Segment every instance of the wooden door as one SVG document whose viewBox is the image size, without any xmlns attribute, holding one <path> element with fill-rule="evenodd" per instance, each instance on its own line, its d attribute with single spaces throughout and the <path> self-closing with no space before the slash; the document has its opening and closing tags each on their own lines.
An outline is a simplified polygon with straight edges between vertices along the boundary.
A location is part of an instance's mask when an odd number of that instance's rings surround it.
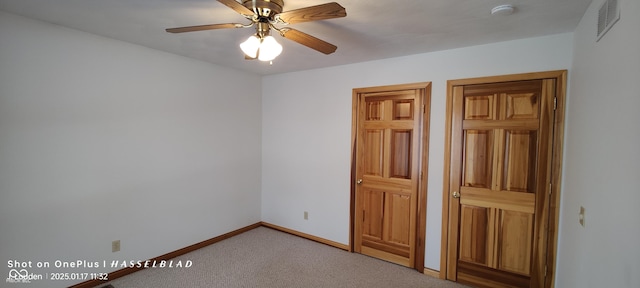
<svg viewBox="0 0 640 288">
<path fill-rule="evenodd" d="M 451 127 L 451 142 L 449 190 L 451 203 L 449 225 L 449 262 L 448 278 L 479 287 L 542 287 L 544 283 L 546 259 L 548 220 L 548 200 L 552 153 L 555 82 L 552 78 L 525 81 L 457 86 L 453 86 L 453 117 Z"/>
<path fill-rule="evenodd" d="M 422 271 L 424 250 L 423 243 L 417 251 L 416 243 L 424 242 L 418 233 L 424 229 L 417 229 L 419 209 L 424 213 L 424 206 L 418 207 L 419 198 L 423 200 L 424 195 L 419 195 L 421 166 L 424 162 L 423 152 L 424 142 L 422 138 L 424 134 L 422 122 L 426 108 L 424 102 L 427 94 L 425 84 L 416 85 L 390 86 L 354 91 L 354 105 L 357 105 L 355 151 L 355 195 L 354 232 L 355 236 L 354 251 L 409 267 L 414 267 Z"/>
</svg>

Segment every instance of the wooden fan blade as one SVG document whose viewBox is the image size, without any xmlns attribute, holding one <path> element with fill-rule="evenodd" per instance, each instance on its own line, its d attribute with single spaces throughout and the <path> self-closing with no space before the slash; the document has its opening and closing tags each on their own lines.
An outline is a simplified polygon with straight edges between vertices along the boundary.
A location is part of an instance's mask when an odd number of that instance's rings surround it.
<svg viewBox="0 0 640 288">
<path fill-rule="evenodd" d="M 240 28 L 245 27 L 241 24 L 235 23 L 226 23 L 224 24 L 216 24 L 204 25 L 192 26 L 182 27 L 172 28 L 166 29 L 167 32 L 174 33 L 179 33 L 188 32 L 199 31 L 210 30 L 219 29 L 236 28 Z"/>
<path fill-rule="evenodd" d="M 280 13 L 276 15 L 276 19 L 290 24 L 312 21 L 335 18 L 344 17 L 346 16 L 346 11 L 344 7 L 335 2 L 328 3 L 294 10 L 293 10 Z"/>
<path fill-rule="evenodd" d="M 330 54 L 336 51 L 337 47 L 334 45 L 310 35 L 295 29 L 288 28 L 284 28 L 280 30 L 281 35 L 286 38 L 313 49 L 325 54 Z"/>
<path fill-rule="evenodd" d="M 253 16 L 254 12 L 246 7 L 244 6 L 240 3 L 234 0 L 219 0 L 217 1 L 227 6 L 240 14 L 247 16 Z"/>
</svg>

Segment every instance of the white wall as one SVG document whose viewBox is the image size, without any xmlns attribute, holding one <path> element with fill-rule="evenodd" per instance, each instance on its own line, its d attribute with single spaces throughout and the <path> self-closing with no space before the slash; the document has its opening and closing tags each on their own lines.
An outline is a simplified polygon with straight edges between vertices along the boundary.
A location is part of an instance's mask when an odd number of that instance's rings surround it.
<svg viewBox="0 0 640 288">
<path fill-rule="evenodd" d="M 165 53 L 0 12 L 0 260 L 0 285 L 4 288 L 9 269 L 6 260 L 31 261 L 61 261 L 146 260 L 260 221 L 261 118 L 260 77 Z M 30 287 L 64 287 L 78 281 L 35 281 Z M 111 254 L 111 240 L 121 239 L 121 252 Z M 33 269 L 29 273 L 64 272 L 64 269 Z M 109 272 L 118 269 L 95 269 L 87 272 Z M 69 269 L 73 272 L 86 272 L 79 269 Z"/>
<path fill-rule="evenodd" d="M 262 184 L 262 220 L 345 244 L 349 242 L 349 201 L 351 106 L 353 88 L 428 81 L 432 81 L 432 91 L 427 212 L 426 256 L 425 266 L 439 271 L 440 251 L 444 137 L 446 90 L 446 81 L 452 79 L 565 69 L 571 68 L 573 34 L 569 33 L 444 51 L 329 68 L 263 77 Z M 303 211 L 309 211 L 309 220 L 303 220 Z"/>
<path fill-rule="evenodd" d="M 640 112 L 640 33 L 640 0 L 619 0 L 621 18 L 600 41 L 596 42 L 597 10 L 604 1 L 600 0 L 592 3 L 575 32 L 574 41 L 574 58 L 570 80 L 571 86 L 567 118 L 564 182 L 556 287 L 640 287 L 640 190 L 638 186 L 640 175 Z M 586 225 L 582 228 L 578 223 L 578 213 L 580 205 L 586 208 Z"/>
</svg>

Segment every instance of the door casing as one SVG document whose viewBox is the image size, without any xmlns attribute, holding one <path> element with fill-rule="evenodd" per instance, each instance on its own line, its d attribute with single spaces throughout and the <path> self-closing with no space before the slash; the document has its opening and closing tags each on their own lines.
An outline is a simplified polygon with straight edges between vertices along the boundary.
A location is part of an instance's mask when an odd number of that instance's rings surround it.
<svg viewBox="0 0 640 288">
<path fill-rule="evenodd" d="M 555 114 L 553 126 L 553 134 L 550 190 L 549 201 L 549 221 L 547 238 L 546 267 L 545 271 L 546 275 L 544 287 L 553 287 L 555 276 L 555 270 L 559 217 L 559 209 L 561 181 L 564 126 L 564 118 L 567 70 L 563 70 L 497 76 L 452 80 L 447 81 L 447 96 L 445 142 L 443 180 L 442 232 L 440 272 L 440 278 L 445 279 L 451 278 L 452 266 L 456 260 L 449 257 L 451 247 L 449 247 L 450 227 L 449 215 L 450 207 L 450 170 L 451 166 L 450 157 L 452 151 L 451 132 L 453 116 L 453 88 L 457 86 L 506 82 L 543 79 L 552 79 L 556 80 L 555 101 Z"/>
<path fill-rule="evenodd" d="M 421 130 L 419 157 L 421 162 L 418 181 L 416 230 L 414 266 L 416 270 L 422 273 L 424 272 L 425 241 L 426 225 L 426 200 L 427 178 L 429 133 L 431 92 L 431 82 L 420 82 L 418 83 L 379 86 L 353 89 L 352 96 L 351 162 L 350 207 L 350 252 L 354 252 L 355 215 L 356 203 L 356 167 L 357 163 L 356 159 L 357 143 L 358 127 L 359 103 L 362 94 L 376 92 L 417 89 L 421 90 L 424 98 L 422 102 L 423 106 L 423 112 L 420 130 Z"/>
</svg>

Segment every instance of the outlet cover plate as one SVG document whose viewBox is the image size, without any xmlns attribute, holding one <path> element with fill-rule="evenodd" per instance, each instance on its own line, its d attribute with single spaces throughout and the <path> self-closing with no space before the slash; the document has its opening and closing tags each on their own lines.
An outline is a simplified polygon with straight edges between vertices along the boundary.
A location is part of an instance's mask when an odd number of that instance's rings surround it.
<svg viewBox="0 0 640 288">
<path fill-rule="evenodd" d="M 120 240 L 116 240 L 112 241 L 112 252 L 116 252 L 120 251 Z"/>
</svg>

